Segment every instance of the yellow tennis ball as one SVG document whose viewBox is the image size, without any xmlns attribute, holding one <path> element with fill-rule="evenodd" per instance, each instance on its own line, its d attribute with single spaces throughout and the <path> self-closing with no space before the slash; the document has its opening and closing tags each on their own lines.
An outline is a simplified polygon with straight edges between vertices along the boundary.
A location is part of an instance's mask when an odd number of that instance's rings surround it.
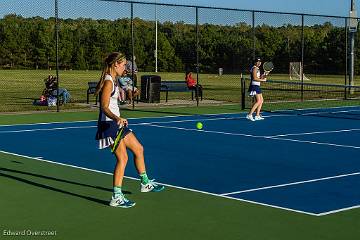
<svg viewBox="0 0 360 240">
<path fill-rule="evenodd" d="M 203 128 L 203 124 L 201 122 L 197 122 L 196 127 L 196 128 L 200 130 L 201 129 Z"/>
</svg>

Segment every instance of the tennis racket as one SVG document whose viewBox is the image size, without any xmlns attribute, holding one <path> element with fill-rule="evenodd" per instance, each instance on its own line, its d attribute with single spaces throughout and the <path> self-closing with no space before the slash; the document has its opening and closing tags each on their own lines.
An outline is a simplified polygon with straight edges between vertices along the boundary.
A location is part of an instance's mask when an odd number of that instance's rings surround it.
<svg viewBox="0 0 360 240">
<path fill-rule="evenodd" d="M 275 65 L 271 62 L 264 62 L 263 67 L 265 77 L 266 76 L 273 70 L 274 66 Z"/>
<path fill-rule="evenodd" d="M 124 125 L 120 125 L 118 130 L 116 136 L 114 143 L 111 149 L 111 152 L 114 153 L 115 153 L 115 152 L 121 141 L 123 133 L 124 127 Z"/>
</svg>

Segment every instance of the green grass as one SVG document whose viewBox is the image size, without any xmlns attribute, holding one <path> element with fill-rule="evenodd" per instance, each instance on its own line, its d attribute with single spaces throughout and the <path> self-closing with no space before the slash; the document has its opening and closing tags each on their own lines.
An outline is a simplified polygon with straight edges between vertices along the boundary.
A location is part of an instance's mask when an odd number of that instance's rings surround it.
<svg viewBox="0 0 360 240">
<path fill-rule="evenodd" d="M 44 79 L 50 74 L 55 75 L 55 71 L 37 70 L 0 70 L 0 82 L 1 80 L 0 89 L 0 111 L 10 111 L 8 112 L 18 111 L 54 110 L 57 107 L 51 107 L 51 108 L 40 106 L 33 106 L 32 103 L 34 99 L 39 99 L 45 86 L 44 83 Z M 60 86 L 69 90 L 71 94 L 73 103 L 69 104 L 65 108 L 82 108 L 81 106 L 74 103 L 85 102 L 86 98 L 87 82 L 93 80 L 95 76 L 96 71 L 64 71 L 60 73 Z"/>
<path fill-rule="evenodd" d="M 0 70 L 0 112 L 35 111 L 54 111 L 57 107 L 32 106 L 33 99 L 39 99 L 44 87 L 44 79 L 50 74 L 55 75 L 55 71 L 41 70 Z M 240 74 L 227 74 L 220 76 L 213 74 L 199 74 L 199 83 L 204 87 L 204 98 L 218 101 L 224 103 L 239 103 L 240 99 Z M 86 98 L 87 82 L 92 81 L 98 81 L 101 71 L 82 71 L 73 70 L 69 71 L 59 71 L 60 81 L 60 86 L 66 88 L 70 93 L 72 97 L 71 103 L 61 107 L 62 110 L 73 109 L 89 109 L 89 106 L 85 104 Z M 338 75 L 331 75 L 319 76 L 312 76 L 311 83 L 323 83 L 344 84 L 344 76 Z M 161 76 L 162 80 L 173 80 L 184 81 L 184 73 L 149 73 L 139 73 L 139 87 L 141 84 L 140 75 L 156 74 Z M 189 93 L 171 93 L 170 99 L 189 99 Z M 272 74 L 268 79 L 281 80 L 288 80 L 288 75 L 284 74 Z M 163 102 L 166 94 L 162 93 L 161 98 Z M 355 79 L 355 83 L 359 83 L 358 79 Z"/>
</svg>

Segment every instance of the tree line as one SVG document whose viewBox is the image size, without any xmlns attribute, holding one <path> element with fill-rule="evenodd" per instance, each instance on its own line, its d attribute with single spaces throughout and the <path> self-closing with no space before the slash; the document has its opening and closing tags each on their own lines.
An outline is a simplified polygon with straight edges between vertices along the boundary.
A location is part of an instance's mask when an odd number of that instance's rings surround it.
<svg viewBox="0 0 360 240">
<path fill-rule="evenodd" d="M 255 55 L 274 62 L 276 67 L 276 71 L 280 73 L 288 73 L 289 62 L 301 61 L 303 52 L 306 73 L 313 73 L 344 74 L 346 66 L 346 51 L 348 47 L 345 27 L 336 27 L 328 22 L 311 26 L 285 25 L 281 26 L 259 25 L 253 29 L 251 25 L 243 22 L 229 26 L 225 25 L 203 24 L 198 26 L 198 39 L 196 36 L 197 30 L 195 25 L 182 22 L 158 22 L 158 70 L 165 72 L 181 72 L 187 69 L 195 70 L 197 55 L 199 60 L 199 71 L 208 73 L 217 72 L 219 68 L 223 68 L 225 72 L 242 72 L 247 71 Z M 107 53 L 114 51 L 124 52 L 128 56 L 132 56 L 131 19 L 127 18 L 112 20 L 80 18 L 76 19 L 59 19 L 59 61 L 60 69 L 88 70 L 98 70 L 102 68 L 103 59 Z M 56 27 L 54 18 L 45 19 L 41 17 L 26 18 L 14 14 L 4 16 L 0 21 L 0 68 L 23 69 L 46 69 L 55 68 L 56 58 Z M 134 50 L 139 71 L 154 71 L 155 65 L 155 22 L 134 18 Z M 359 50 L 359 40 L 356 36 L 355 53 Z M 358 75 L 360 71 L 359 64 L 356 60 L 355 70 Z M 197 40 L 200 45 L 196 52 Z M 302 44 L 302 35 L 304 40 Z"/>
</svg>

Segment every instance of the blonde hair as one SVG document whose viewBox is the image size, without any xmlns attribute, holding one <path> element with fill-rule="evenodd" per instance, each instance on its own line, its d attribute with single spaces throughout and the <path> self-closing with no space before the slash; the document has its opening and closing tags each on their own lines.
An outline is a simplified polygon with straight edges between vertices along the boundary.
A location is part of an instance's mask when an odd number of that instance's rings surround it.
<svg viewBox="0 0 360 240">
<path fill-rule="evenodd" d="M 105 58 L 104 63 L 104 67 L 99 81 L 97 85 L 95 95 L 97 95 L 100 93 L 105 81 L 105 75 L 110 74 L 112 68 L 116 62 L 121 62 L 126 61 L 126 58 L 124 54 L 119 52 L 112 52 Z"/>
</svg>

